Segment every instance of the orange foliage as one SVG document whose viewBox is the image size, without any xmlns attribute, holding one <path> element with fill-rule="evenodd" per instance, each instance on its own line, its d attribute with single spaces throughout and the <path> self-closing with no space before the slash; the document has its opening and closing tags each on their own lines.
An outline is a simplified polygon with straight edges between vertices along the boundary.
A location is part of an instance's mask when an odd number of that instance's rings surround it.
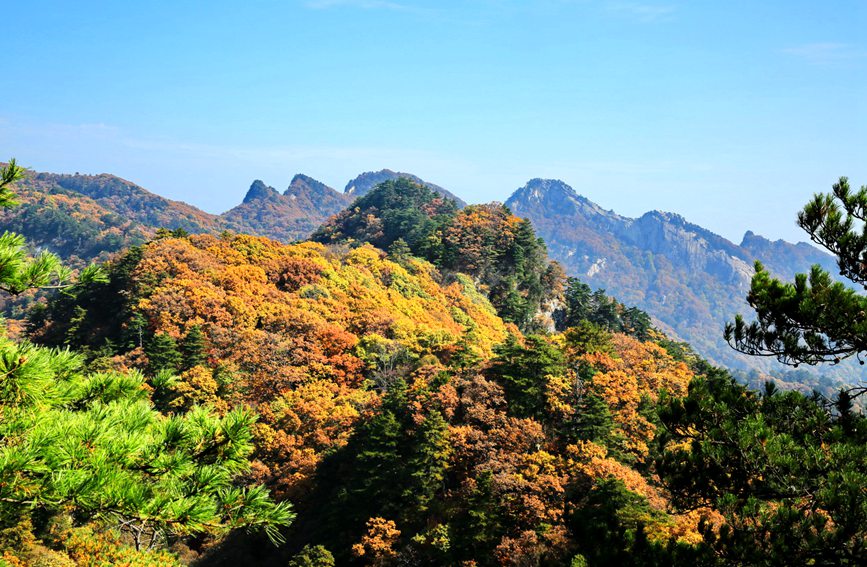
<svg viewBox="0 0 867 567">
<path fill-rule="evenodd" d="M 354 389 L 325 380 L 313 380 L 285 393 L 269 404 L 260 406 L 263 421 L 256 426 L 256 442 L 259 458 L 262 462 L 258 468 L 263 480 L 270 480 L 276 494 L 290 497 L 302 494 L 309 486 L 309 482 L 318 464 L 327 453 L 345 445 L 351 435 L 354 426 L 367 408 L 372 408 L 377 399 L 373 391 Z"/>
<path fill-rule="evenodd" d="M 367 564 L 375 566 L 384 565 L 396 558 L 397 552 L 395 548 L 401 534 L 393 521 L 378 517 L 367 520 L 367 532 L 360 541 L 352 546 L 353 554 L 358 557 L 365 557 Z"/>
<path fill-rule="evenodd" d="M 684 395 L 693 374 L 684 363 L 673 359 L 664 349 L 655 343 L 643 342 L 623 334 L 613 334 L 611 340 L 614 352 L 610 355 L 602 352 L 584 354 L 578 357 L 578 365 L 587 365 L 595 371 L 587 387 L 606 402 L 616 423 L 625 436 L 627 448 L 640 458 L 646 457 L 648 450 L 647 443 L 653 439 L 655 428 L 639 411 L 643 400 L 656 402 L 661 392 L 668 392 L 674 395 Z"/>
</svg>

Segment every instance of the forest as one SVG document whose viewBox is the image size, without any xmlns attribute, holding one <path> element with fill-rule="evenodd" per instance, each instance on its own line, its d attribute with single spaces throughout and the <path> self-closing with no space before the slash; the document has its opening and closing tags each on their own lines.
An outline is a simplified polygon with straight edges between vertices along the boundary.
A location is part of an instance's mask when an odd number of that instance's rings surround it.
<svg viewBox="0 0 867 567">
<path fill-rule="evenodd" d="M 234 232 L 138 231 L 111 218 L 80 226 L 81 242 L 110 241 L 97 263 L 65 265 L 60 257 L 12 232 L 46 232 L 46 242 L 62 238 L 54 226 L 8 226 L 0 239 L 0 291 L 8 302 L 22 296 L 20 323 L 7 325 L 0 348 L 0 566 L 356 565 L 360 566 L 859 565 L 867 563 L 867 424 L 859 408 L 863 388 L 853 386 L 830 396 L 782 390 L 771 384 L 751 389 L 653 326 L 650 315 L 564 274 L 530 224 L 499 203 L 465 206 L 408 179 L 387 180 L 329 219 L 306 241 L 287 243 Z M 731 325 L 719 330 L 736 350 L 793 364 L 832 364 L 867 351 L 867 298 L 816 268 L 786 284 L 757 265 L 748 299 L 756 314 L 731 314 Z M 845 178 L 805 206 L 797 222 L 815 241 L 836 255 L 846 278 L 865 285 L 867 187 L 854 192 Z M 0 207 L 36 207 L 34 199 L 18 203 L 15 185 L 24 172 L 12 160 L 0 177 Z"/>
</svg>

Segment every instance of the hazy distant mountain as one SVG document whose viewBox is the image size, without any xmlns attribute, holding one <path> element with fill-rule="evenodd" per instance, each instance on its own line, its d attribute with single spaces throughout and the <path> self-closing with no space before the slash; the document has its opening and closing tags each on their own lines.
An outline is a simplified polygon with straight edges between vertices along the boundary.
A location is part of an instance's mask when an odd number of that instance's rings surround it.
<svg viewBox="0 0 867 567">
<path fill-rule="evenodd" d="M 578 277 L 594 287 L 600 287 L 627 304 L 634 304 L 650 313 L 663 329 L 691 343 L 699 352 L 718 363 L 737 368 L 771 368 L 777 365 L 767 360 L 739 356 L 722 339 L 723 326 L 739 312 L 750 318 L 752 312 L 745 300 L 753 270 L 753 262 L 758 259 L 780 277 L 791 278 L 794 273 L 807 271 L 816 262 L 834 273 L 834 258 L 805 243 L 793 244 L 779 240 L 774 243 L 749 231 L 739 246 L 673 213 L 651 211 L 638 218 L 628 218 L 607 210 L 579 195 L 562 181 L 533 179 L 509 198 L 505 203 L 516 215 L 530 219 L 547 243 L 550 256 L 562 263 L 568 274 Z"/>
<path fill-rule="evenodd" d="M 344 193 L 353 197 L 357 198 L 365 195 L 374 187 L 385 181 L 401 178 L 409 179 L 414 182 L 427 187 L 437 193 L 453 200 L 461 207 L 466 206 L 466 202 L 445 189 L 439 186 L 421 179 L 413 174 L 401 172 L 395 172 L 388 169 L 384 169 L 376 172 L 366 172 L 361 174 L 347 183 Z"/>
<path fill-rule="evenodd" d="M 328 217 L 340 211 L 350 204 L 354 197 L 341 193 L 306 175 L 298 174 L 292 180 L 288 188 L 282 194 L 258 180 L 254 181 L 241 204 L 223 214 L 222 218 L 238 227 L 244 232 L 264 235 L 282 241 L 290 241 L 305 238 Z"/>
</svg>

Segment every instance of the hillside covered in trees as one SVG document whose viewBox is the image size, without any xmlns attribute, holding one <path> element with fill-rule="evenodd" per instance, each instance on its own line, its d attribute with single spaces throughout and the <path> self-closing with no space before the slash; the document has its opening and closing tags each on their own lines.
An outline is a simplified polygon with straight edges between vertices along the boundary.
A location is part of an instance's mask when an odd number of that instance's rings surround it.
<svg viewBox="0 0 867 567">
<path fill-rule="evenodd" d="M 5 417 L 0 437 L 0 565 L 47 565 L 630 565 L 859 564 L 867 560 L 867 501 L 861 488 L 867 480 L 867 422 L 855 407 L 859 390 L 824 396 L 745 387 L 654 327 L 649 315 L 563 274 L 530 224 L 499 204 L 460 207 L 448 197 L 403 177 L 382 182 L 320 227 L 309 241 L 290 244 L 232 232 L 190 234 L 184 230 L 146 232 L 73 280 L 51 253 L 29 260 L 24 242 L 5 235 L 0 283 L 13 295 L 29 287 L 59 287 L 28 311 L 24 340 L 0 340 L 0 409 Z M 844 344 L 854 356 L 863 346 L 833 332 L 833 318 L 816 331 L 808 303 L 787 300 L 803 293 L 857 312 L 863 299 L 816 274 L 792 291 L 760 270 L 749 297 L 760 317 L 752 327 L 739 318 L 727 331 L 733 344 L 750 355 L 809 356 L 790 347 L 802 340 L 831 352 Z M 783 329 L 781 311 L 797 324 Z"/>
</svg>

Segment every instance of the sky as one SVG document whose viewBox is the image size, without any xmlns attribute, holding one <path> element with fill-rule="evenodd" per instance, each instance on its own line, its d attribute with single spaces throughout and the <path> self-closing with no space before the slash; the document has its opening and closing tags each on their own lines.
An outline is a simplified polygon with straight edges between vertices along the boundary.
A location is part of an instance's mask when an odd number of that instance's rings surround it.
<svg viewBox="0 0 867 567">
<path fill-rule="evenodd" d="M 747 229 L 774 239 L 803 240 L 807 237 L 795 224 L 796 213 L 815 192 L 826 191 L 843 174 L 856 186 L 867 184 L 867 0 L 803 1 L 736 1 L 496 0 L 450 1 L 373 0 L 77 2 L 3 2 L 4 31 L 0 38 L 0 156 L 40 171 L 116 174 L 157 193 L 219 214 L 239 203 L 254 178 L 283 191 L 295 173 L 303 172 L 340 190 L 358 173 L 385 168 L 410 172 L 446 188 L 470 202 L 502 201 L 533 177 L 558 178 L 607 209 L 633 217 L 655 209 L 675 212 L 738 243 Z"/>
</svg>

